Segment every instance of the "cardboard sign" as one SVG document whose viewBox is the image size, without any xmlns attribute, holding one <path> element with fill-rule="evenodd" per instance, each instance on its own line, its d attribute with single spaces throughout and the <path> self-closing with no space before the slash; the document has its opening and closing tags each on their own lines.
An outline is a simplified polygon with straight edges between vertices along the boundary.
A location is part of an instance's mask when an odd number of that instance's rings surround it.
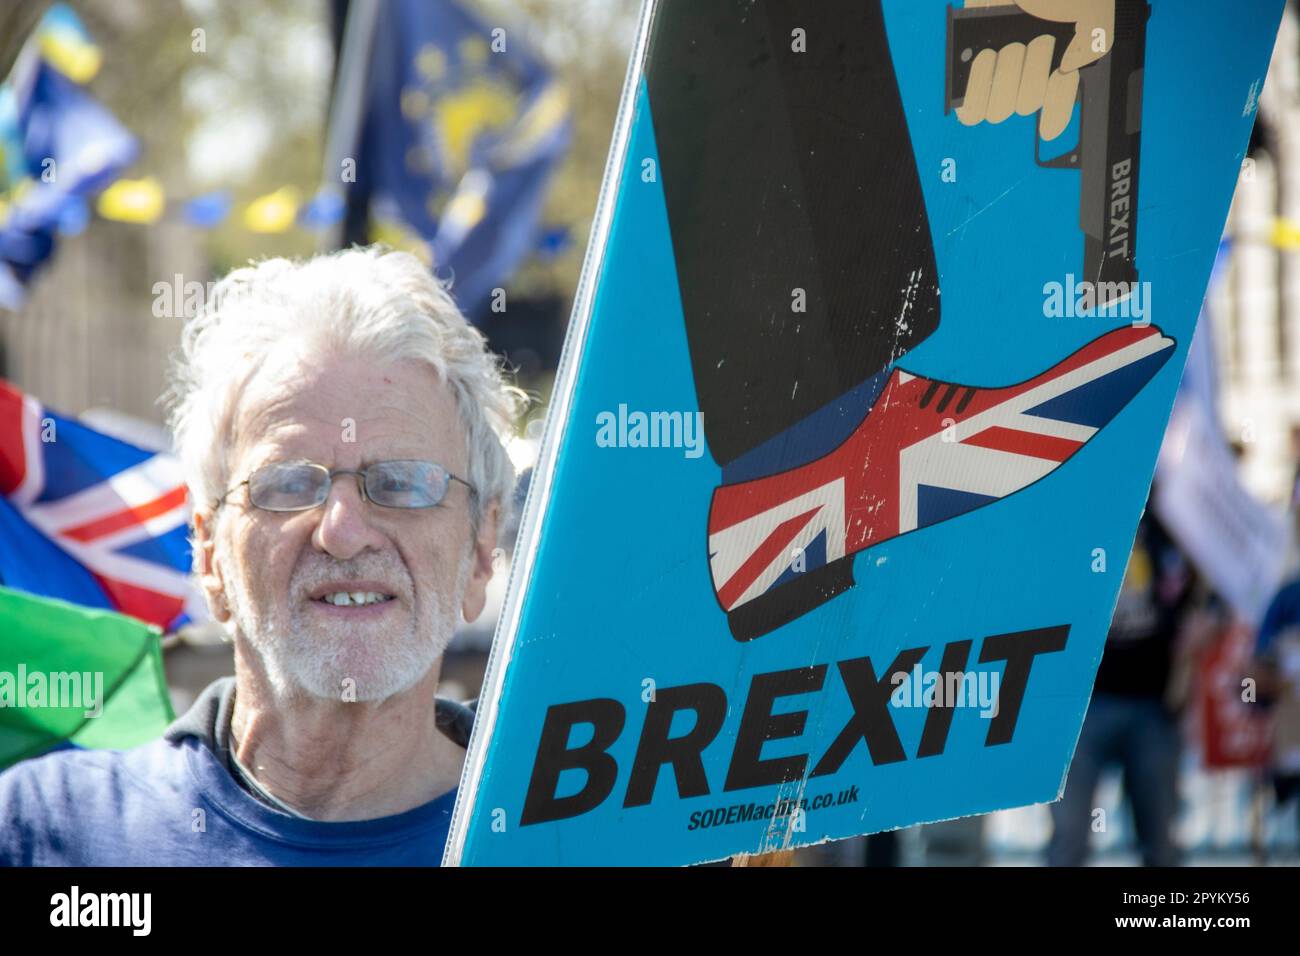
<svg viewBox="0 0 1300 956">
<path fill-rule="evenodd" d="M 1051 800 L 1061 791 L 1262 87 L 1283 0 L 1080 0 L 1070 23 L 1030 15 L 1069 4 L 952 5 L 926 0 L 652 0 L 645 5 L 591 242 L 467 763 L 445 862 L 472 864 L 689 864 Z"/>
</svg>

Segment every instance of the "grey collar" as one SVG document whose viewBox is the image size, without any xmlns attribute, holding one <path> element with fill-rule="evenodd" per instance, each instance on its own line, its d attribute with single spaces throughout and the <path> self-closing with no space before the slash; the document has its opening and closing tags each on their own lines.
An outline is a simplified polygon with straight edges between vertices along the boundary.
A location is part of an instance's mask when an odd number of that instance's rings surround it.
<svg viewBox="0 0 1300 956">
<path fill-rule="evenodd" d="M 176 744 L 188 737 L 195 737 L 214 754 L 225 769 L 239 779 L 231 758 L 230 743 L 231 735 L 230 731 L 235 695 L 235 677 L 230 676 L 217 679 L 201 693 L 187 712 L 175 720 L 163 734 L 164 739 Z M 436 700 L 436 720 L 439 730 L 457 745 L 467 748 L 476 710 L 477 700 L 464 704 L 439 696 Z"/>
</svg>

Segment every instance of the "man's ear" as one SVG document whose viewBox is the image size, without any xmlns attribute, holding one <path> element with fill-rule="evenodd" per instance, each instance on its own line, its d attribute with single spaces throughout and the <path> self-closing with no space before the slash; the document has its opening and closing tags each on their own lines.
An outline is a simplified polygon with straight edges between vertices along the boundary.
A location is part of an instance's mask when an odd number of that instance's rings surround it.
<svg viewBox="0 0 1300 956">
<path fill-rule="evenodd" d="M 489 506 L 480 522 L 478 534 L 473 544 L 472 564 L 462 604 L 462 614 L 465 621 L 470 624 L 479 617 L 486 605 L 486 588 L 493 575 L 493 558 L 496 547 L 499 503 L 494 501 Z"/>
<path fill-rule="evenodd" d="M 193 525 L 194 571 L 205 594 L 214 619 L 222 623 L 229 622 L 231 615 L 220 570 L 215 560 L 215 513 L 204 509 L 196 509 L 192 517 Z"/>
</svg>

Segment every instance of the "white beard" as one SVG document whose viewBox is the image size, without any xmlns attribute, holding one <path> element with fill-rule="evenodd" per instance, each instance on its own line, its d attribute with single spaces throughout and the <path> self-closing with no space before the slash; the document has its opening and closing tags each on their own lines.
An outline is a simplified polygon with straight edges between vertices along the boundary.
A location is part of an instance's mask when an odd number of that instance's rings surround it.
<svg viewBox="0 0 1300 956">
<path fill-rule="evenodd" d="M 426 592 L 428 606 L 413 611 L 414 588 L 408 571 L 394 552 L 368 552 L 344 563 L 320 556 L 295 568 L 286 596 L 269 610 L 257 605 L 242 574 L 227 574 L 233 623 L 260 657 L 274 696 L 284 699 L 303 694 L 322 699 L 377 703 L 411 688 L 439 661 L 453 638 L 471 567 L 471 556 L 468 551 L 462 556 L 451 595 L 444 596 L 435 588 Z M 401 585 L 395 598 L 408 608 L 406 625 L 397 631 L 376 622 L 361 623 L 308 621 L 303 602 L 314 588 L 337 577 L 372 579 Z"/>
</svg>

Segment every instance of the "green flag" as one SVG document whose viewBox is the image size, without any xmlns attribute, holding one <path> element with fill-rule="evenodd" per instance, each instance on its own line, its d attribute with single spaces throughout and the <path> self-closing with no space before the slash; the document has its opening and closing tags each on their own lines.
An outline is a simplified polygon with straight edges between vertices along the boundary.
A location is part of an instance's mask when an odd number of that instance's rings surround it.
<svg viewBox="0 0 1300 956">
<path fill-rule="evenodd" d="M 44 598 L 0 587 L 0 769 L 44 752 L 65 741 L 87 748 L 129 748 L 159 736 L 174 716 L 167 691 L 161 655 L 160 633 L 154 628 L 123 615 Z"/>
</svg>

